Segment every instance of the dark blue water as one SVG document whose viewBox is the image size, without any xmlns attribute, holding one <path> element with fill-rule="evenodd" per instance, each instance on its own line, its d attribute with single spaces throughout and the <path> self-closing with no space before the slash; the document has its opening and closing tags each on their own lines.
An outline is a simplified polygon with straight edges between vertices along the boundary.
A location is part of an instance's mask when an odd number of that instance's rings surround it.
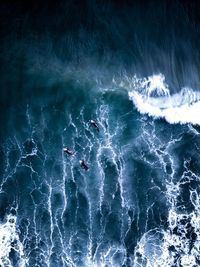
<svg viewBox="0 0 200 267">
<path fill-rule="evenodd" d="M 0 266 L 55 267 L 132 267 L 160 267 L 195 267 L 200 265 L 200 186 L 200 138 L 200 120 L 197 114 L 200 110 L 199 77 L 198 20 L 193 6 L 188 6 L 179 1 L 143 2 L 128 3 L 85 1 L 81 3 L 74 1 L 62 1 L 56 4 L 50 1 L 47 3 L 16 4 L 2 3 L 3 28 L 1 31 L 0 116 Z M 74 154 L 69 156 L 62 150 L 67 146 Z M 99 131 L 89 123 L 92 118 L 98 124 Z M 79 160 L 84 160 L 89 170 L 81 168 Z"/>
</svg>

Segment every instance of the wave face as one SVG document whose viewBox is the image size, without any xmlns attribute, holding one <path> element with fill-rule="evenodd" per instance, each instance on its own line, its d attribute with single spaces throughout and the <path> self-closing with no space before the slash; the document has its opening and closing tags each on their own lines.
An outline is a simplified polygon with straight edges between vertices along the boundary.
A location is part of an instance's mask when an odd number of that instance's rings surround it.
<svg viewBox="0 0 200 267">
<path fill-rule="evenodd" d="M 199 87 L 199 31 L 193 16 L 185 7 L 182 1 L 141 1 L 95 1 L 48 1 L 23 1 L 18 5 L 7 0 L 0 4 L 3 27 L 0 27 L 0 137 L 0 267 L 195 267 L 200 266 L 200 94 Z M 80 160 L 86 161 L 88 171 L 81 167 Z M 67 154 L 62 150 L 67 146 L 74 155 Z M 99 128 L 91 126 L 90 120 L 95 120 Z"/>
<path fill-rule="evenodd" d="M 130 98 L 140 113 L 149 115 L 155 118 L 164 118 L 168 122 L 173 124 L 178 123 L 182 124 L 189 123 L 193 124 L 200 125 L 200 119 L 197 114 L 200 109 L 200 94 L 198 91 L 194 91 L 190 88 L 183 88 L 177 93 L 170 95 L 170 90 L 165 82 L 165 78 L 163 74 L 151 76 L 145 79 L 139 79 L 135 78 L 137 81 L 131 81 L 133 84 L 133 89 L 128 92 Z M 134 91 L 134 86 L 135 82 L 137 85 Z"/>
</svg>

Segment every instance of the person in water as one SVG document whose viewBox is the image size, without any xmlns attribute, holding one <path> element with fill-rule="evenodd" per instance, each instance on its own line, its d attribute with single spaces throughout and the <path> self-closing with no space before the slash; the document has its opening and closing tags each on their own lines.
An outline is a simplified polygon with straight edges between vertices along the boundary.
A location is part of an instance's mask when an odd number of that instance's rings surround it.
<svg viewBox="0 0 200 267">
<path fill-rule="evenodd" d="M 89 120 L 90 126 L 93 126 L 99 133 L 99 127 L 95 121 L 93 120 Z"/>
<path fill-rule="evenodd" d="M 86 164 L 84 160 L 80 160 L 79 162 L 81 167 L 85 169 L 87 171 L 89 168 Z"/>
<path fill-rule="evenodd" d="M 71 156 L 72 155 L 75 153 L 72 151 L 67 147 L 65 148 L 63 148 L 63 152 Z"/>
</svg>

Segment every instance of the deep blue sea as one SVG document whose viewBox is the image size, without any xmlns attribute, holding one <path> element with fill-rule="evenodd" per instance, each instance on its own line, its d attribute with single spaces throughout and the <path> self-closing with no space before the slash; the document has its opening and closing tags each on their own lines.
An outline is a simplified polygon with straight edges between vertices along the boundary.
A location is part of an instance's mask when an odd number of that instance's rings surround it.
<svg viewBox="0 0 200 267">
<path fill-rule="evenodd" d="M 115 1 L 52 1 L 20 3 L 9 1 L 1 5 L 0 72 L 0 267 L 200 267 L 200 122 L 199 25 L 193 9 L 190 13 L 180 1 Z M 80 160 L 84 160 L 89 170 L 82 168 Z M 63 151 L 66 147 L 72 152 L 72 156 Z M 90 120 L 94 120 L 97 127 L 91 124 Z"/>
</svg>

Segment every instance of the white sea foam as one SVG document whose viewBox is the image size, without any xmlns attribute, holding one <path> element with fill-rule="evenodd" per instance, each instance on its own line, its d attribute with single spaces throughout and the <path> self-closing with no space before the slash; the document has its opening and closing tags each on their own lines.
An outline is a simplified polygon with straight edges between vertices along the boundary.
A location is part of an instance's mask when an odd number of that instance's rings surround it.
<svg viewBox="0 0 200 267">
<path fill-rule="evenodd" d="M 171 200 L 172 206 L 169 211 L 168 220 L 168 225 L 167 229 L 157 228 L 145 233 L 140 240 L 136 248 L 135 255 L 134 267 L 144 266 L 151 267 L 158 267 L 162 266 L 167 267 L 175 266 L 190 267 L 194 267 L 199 266 L 200 258 L 199 254 L 200 250 L 200 199 L 196 190 L 190 190 L 190 200 L 194 207 L 194 211 L 188 213 L 186 212 L 182 213 L 178 212 L 176 203 L 178 195 L 171 194 L 171 188 L 168 188 L 169 197 Z"/>
<path fill-rule="evenodd" d="M 12 267 L 13 265 L 12 261 L 9 256 L 10 256 L 11 250 L 15 251 L 16 254 L 17 252 L 18 263 L 20 267 L 25 267 L 27 262 L 24 256 L 23 247 L 22 243 L 20 242 L 18 232 L 17 234 L 16 221 L 16 216 L 10 215 L 9 214 L 5 223 L 0 224 L 0 266 L 3 266 Z"/>
<path fill-rule="evenodd" d="M 136 248 L 135 257 L 134 267 L 143 266 L 144 262 L 146 267 L 156 267 L 163 266 L 168 267 L 172 266 L 193 267 L 197 266 L 197 262 L 199 259 L 199 251 L 200 247 L 199 234 L 199 226 L 200 221 L 198 216 L 194 212 L 190 214 L 177 214 L 175 211 L 171 210 L 169 216 L 169 224 L 172 223 L 168 230 L 155 229 L 145 233 L 141 240 L 139 242 Z M 196 239 L 192 241 L 191 236 L 187 237 L 188 233 L 192 235 L 191 230 L 196 235 Z M 188 224 L 191 227 L 187 227 Z"/>
<path fill-rule="evenodd" d="M 96 257 L 96 254 L 95 254 L 93 259 L 90 259 L 90 257 L 87 257 L 85 262 L 86 266 L 91 267 L 108 267 L 106 266 L 113 267 L 119 267 L 124 266 L 126 259 L 126 251 L 124 247 L 125 246 L 112 245 L 104 244 L 104 246 L 101 245 L 97 247 L 98 253 L 97 251 L 98 256 L 98 260 Z"/>
<path fill-rule="evenodd" d="M 170 91 L 167 84 L 166 84 L 164 75 L 160 74 L 158 75 L 154 75 L 147 78 L 141 79 L 137 79 L 137 77 L 133 77 L 135 78 L 128 81 L 132 83 L 128 90 L 129 97 L 133 102 L 139 112 L 143 114 L 147 114 L 155 118 L 164 118 L 168 122 L 172 124 L 178 123 L 183 124 L 189 123 L 193 124 L 200 125 L 200 116 L 197 115 L 200 111 L 200 93 L 191 89 L 186 87 L 181 89 L 180 92 L 172 95 L 170 95 Z"/>
</svg>

